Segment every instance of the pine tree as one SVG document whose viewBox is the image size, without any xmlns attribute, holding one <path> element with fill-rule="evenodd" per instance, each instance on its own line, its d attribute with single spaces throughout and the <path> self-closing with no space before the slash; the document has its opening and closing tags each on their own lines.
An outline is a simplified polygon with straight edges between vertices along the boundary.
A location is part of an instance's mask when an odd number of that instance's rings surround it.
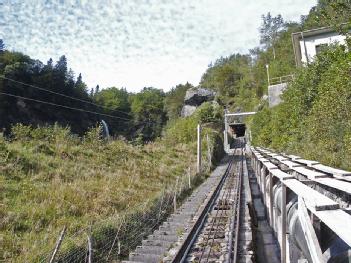
<svg viewBox="0 0 351 263">
<path fill-rule="evenodd" d="M 100 89 L 98 84 L 95 89 L 95 95 L 99 93 L 99 89 Z"/>
<path fill-rule="evenodd" d="M 87 94 L 87 85 L 83 82 L 81 73 L 80 73 L 75 84 L 75 86 L 76 90 L 77 90 L 82 94 Z"/>
<path fill-rule="evenodd" d="M 63 56 L 61 56 L 55 66 L 55 70 L 59 72 L 63 75 L 66 76 L 67 72 L 67 60 L 64 54 Z"/>
<path fill-rule="evenodd" d="M 55 90 L 63 92 L 67 91 L 66 90 L 66 82 L 68 74 L 67 73 L 67 60 L 65 56 L 64 55 L 60 57 L 53 69 L 53 82 Z"/>
<path fill-rule="evenodd" d="M 0 52 L 3 52 L 5 49 L 5 45 L 2 39 L 0 39 Z"/>
<path fill-rule="evenodd" d="M 68 89 L 71 89 L 69 90 L 73 89 L 74 85 L 75 87 L 74 75 L 74 71 L 70 68 L 67 74 L 67 83 Z"/>
<path fill-rule="evenodd" d="M 47 62 L 47 65 L 46 66 L 51 69 L 53 68 L 53 61 L 51 57 Z"/>
<path fill-rule="evenodd" d="M 82 76 L 80 72 L 76 82 L 76 86 L 83 84 L 82 83 Z"/>
</svg>

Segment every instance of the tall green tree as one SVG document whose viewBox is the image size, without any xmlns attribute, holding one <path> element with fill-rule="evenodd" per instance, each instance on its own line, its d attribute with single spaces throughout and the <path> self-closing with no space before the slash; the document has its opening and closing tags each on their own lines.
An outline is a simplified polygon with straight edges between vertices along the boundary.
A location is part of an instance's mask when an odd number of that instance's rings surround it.
<svg viewBox="0 0 351 263">
<path fill-rule="evenodd" d="M 124 88 L 120 88 L 112 87 L 110 88 L 106 88 L 95 94 L 95 101 L 99 103 L 101 105 L 112 110 L 116 110 L 123 111 L 129 113 L 130 111 L 131 106 L 129 100 L 129 95 L 126 89 Z"/>
<path fill-rule="evenodd" d="M 83 82 L 81 73 L 80 72 L 77 78 L 77 81 L 76 81 L 74 86 L 76 91 L 84 96 L 87 96 L 88 89 L 87 85 Z"/>
<path fill-rule="evenodd" d="M 166 114 L 164 110 L 164 101 L 165 95 L 163 91 L 159 89 L 149 87 L 143 89 L 140 93 L 135 94 L 130 97 L 132 113 L 133 113 L 135 119 L 134 122 L 135 128 L 134 132 L 136 137 L 141 137 L 143 141 L 149 141 L 153 140 L 161 135 L 162 128 L 166 121 Z"/>
<path fill-rule="evenodd" d="M 252 83 L 250 67 L 251 63 L 251 57 L 248 55 L 234 54 L 228 57 L 218 59 L 215 63 L 210 65 L 210 66 L 204 74 L 201 79 L 200 86 L 209 89 L 213 90 L 217 92 L 217 98 L 225 104 L 231 103 L 232 98 L 239 94 L 240 88 L 245 87 L 250 88 L 252 87 Z"/>
<path fill-rule="evenodd" d="M 275 17 L 272 16 L 270 12 L 268 12 L 267 15 L 262 15 L 262 24 L 260 28 L 260 43 L 264 45 L 266 49 L 271 48 L 272 48 L 273 52 L 273 58 L 276 59 L 276 52 L 275 47 L 279 34 L 284 28 L 284 21 L 281 15 L 279 14 Z"/>
<path fill-rule="evenodd" d="M 186 93 L 187 90 L 194 87 L 194 86 L 187 82 L 186 84 L 180 84 L 173 88 L 168 92 L 166 93 L 165 102 L 165 109 L 169 120 L 173 120 L 179 117 L 184 103 L 184 100 Z"/>
<path fill-rule="evenodd" d="M 54 89 L 60 92 L 66 92 L 65 85 L 67 78 L 67 60 L 65 56 L 61 56 L 55 65 L 53 69 L 53 83 Z"/>
</svg>

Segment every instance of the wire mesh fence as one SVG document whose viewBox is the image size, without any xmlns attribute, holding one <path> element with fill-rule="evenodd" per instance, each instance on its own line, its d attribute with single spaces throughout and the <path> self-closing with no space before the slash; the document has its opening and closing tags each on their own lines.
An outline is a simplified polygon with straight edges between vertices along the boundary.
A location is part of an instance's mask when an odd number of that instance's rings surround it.
<svg viewBox="0 0 351 263">
<path fill-rule="evenodd" d="M 134 250 L 149 235 L 153 233 L 191 192 L 202 180 L 203 176 L 194 174 L 195 166 L 186 170 L 184 174 L 176 179 L 176 183 L 170 186 L 165 186 L 163 191 L 154 200 L 147 200 L 143 203 L 133 208 L 121 215 L 117 215 L 111 218 L 97 222 L 83 229 L 73 232 L 67 229 L 67 234 L 57 233 L 57 238 L 61 243 L 50 251 L 44 252 L 42 257 L 39 258 L 38 262 L 55 262 L 59 263 L 74 262 L 119 262 L 124 259 L 128 258 L 130 252 Z M 208 170 L 208 166 L 203 169 Z"/>
</svg>

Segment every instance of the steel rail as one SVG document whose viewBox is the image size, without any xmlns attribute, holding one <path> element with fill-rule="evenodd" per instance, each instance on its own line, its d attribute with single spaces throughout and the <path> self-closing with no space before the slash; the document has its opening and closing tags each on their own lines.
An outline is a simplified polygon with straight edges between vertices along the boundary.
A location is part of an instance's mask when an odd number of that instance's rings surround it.
<svg viewBox="0 0 351 263">
<path fill-rule="evenodd" d="M 230 240 L 228 244 L 228 254 L 226 257 L 225 262 L 236 262 L 237 255 L 237 248 L 239 235 L 240 215 L 242 181 L 241 179 L 243 175 L 244 155 L 243 145 L 240 141 L 237 150 L 240 150 L 239 158 L 237 174 L 231 176 L 231 172 L 233 168 L 233 163 L 236 158 L 233 156 L 220 182 L 217 186 L 203 210 L 201 212 L 199 217 L 195 223 L 171 262 L 173 263 L 177 262 L 186 262 L 191 250 L 202 231 L 203 231 L 205 223 L 209 217 L 210 212 L 211 212 L 216 204 L 220 206 L 223 199 L 224 205 L 228 205 L 228 201 L 231 196 L 234 200 L 231 206 L 231 212 L 229 217 L 230 223 L 229 221 Z M 210 248 L 206 259 L 208 263 L 212 248 L 215 243 L 214 241 L 216 234 L 223 230 L 223 227 L 219 227 L 222 223 L 220 219 L 224 212 L 226 216 L 228 211 L 223 211 L 226 209 L 218 209 L 215 214 L 211 223 L 210 230 L 207 236 L 206 245 L 202 247 L 202 253 L 200 259 L 196 262 L 201 262 L 204 252 L 208 247 L 209 241 L 211 238 Z M 227 227 L 225 225 L 224 231 Z"/>
<path fill-rule="evenodd" d="M 244 148 L 242 148 L 241 151 L 242 151 L 241 156 L 241 166 L 240 175 L 238 179 L 239 190 L 238 191 L 238 197 L 237 195 L 238 200 L 236 210 L 237 216 L 235 222 L 236 223 L 235 234 L 234 249 L 232 258 L 230 255 L 229 259 L 229 263 L 235 262 L 234 263 L 238 262 L 237 261 L 237 253 L 239 238 L 240 215 L 241 198 L 242 188 L 242 179 L 244 175 L 244 171 L 243 167 L 244 163 Z M 229 251 L 230 254 L 232 250 L 232 247 Z M 231 241 L 231 246 L 233 246 L 233 244 Z"/>
<path fill-rule="evenodd" d="M 240 220 L 240 216 L 241 194 L 241 188 L 243 172 L 243 149 L 241 148 L 242 153 L 241 154 L 239 173 L 236 189 L 236 201 L 237 202 L 233 203 L 233 207 L 232 218 L 235 219 L 231 221 L 230 228 L 228 244 L 229 244 L 228 250 L 228 254 L 226 256 L 225 262 L 228 263 L 236 262 L 237 247 L 238 241 L 238 237 Z"/>
<path fill-rule="evenodd" d="M 199 262 L 201 262 L 202 258 L 207 246 L 208 246 L 208 240 L 211 239 L 210 249 L 208 253 L 207 254 L 206 261 L 207 263 L 211 254 L 212 248 L 214 244 L 214 240 L 217 233 L 218 234 L 220 230 L 219 227 L 221 223 L 219 219 L 221 218 L 224 213 L 226 214 L 225 210 L 221 209 L 217 209 L 216 214 L 213 219 L 213 222 L 210 229 L 210 233 L 208 233 L 208 237 L 205 246 L 203 246 L 201 257 L 200 256 Z M 225 188 L 225 192 L 222 195 L 222 198 L 218 199 L 218 205 L 221 200 L 224 200 L 225 203 L 229 198 L 231 191 L 230 185 L 231 187 L 231 183 L 229 180 L 228 185 L 229 183 L 229 187 Z M 228 180 L 233 179 L 231 180 L 235 181 L 235 178 L 230 178 L 231 175 L 229 175 Z M 213 229 L 215 229 L 215 231 L 212 236 L 212 238 L 210 237 Z M 214 228 L 214 224 L 217 223 L 216 228 Z M 223 187 L 227 186 L 224 183 Z M 219 211 L 220 211 L 220 215 L 218 216 Z M 223 195 L 224 196 L 226 197 L 223 198 Z"/>
<path fill-rule="evenodd" d="M 185 261 L 190 250 L 202 228 L 208 216 L 209 212 L 214 205 L 216 200 L 217 199 L 224 184 L 231 170 L 233 163 L 233 157 L 231 157 L 229 164 L 225 172 L 215 190 L 204 208 L 201 212 L 200 216 L 194 224 L 192 228 L 174 257 L 171 262 L 176 263 L 184 262 Z"/>
</svg>

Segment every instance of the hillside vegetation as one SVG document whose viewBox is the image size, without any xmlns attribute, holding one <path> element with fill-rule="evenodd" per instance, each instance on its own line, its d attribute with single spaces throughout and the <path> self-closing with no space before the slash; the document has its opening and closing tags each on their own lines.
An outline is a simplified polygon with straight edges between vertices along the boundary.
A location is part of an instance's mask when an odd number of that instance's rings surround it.
<svg viewBox="0 0 351 263">
<path fill-rule="evenodd" d="M 0 234 L 2 241 L 0 259 L 13 262 L 34 262 L 51 251 L 62 228 L 66 226 L 70 235 L 85 229 L 92 225 L 96 227 L 114 219 L 116 225 L 120 216 L 126 213 L 132 214 L 138 212 L 138 207 L 144 206 L 145 211 L 157 201 L 165 190 L 175 191 L 175 182 L 183 178 L 187 186 L 189 172 L 194 184 L 202 180 L 202 176 L 196 174 L 194 165 L 196 161 L 196 126 L 201 117 L 201 108 L 197 114 L 190 118 L 180 119 L 169 125 L 162 139 L 140 146 L 134 146 L 123 140 L 104 141 L 100 136 L 100 127 L 92 129 L 81 138 L 71 133 L 69 129 L 57 125 L 40 128 L 32 128 L 28 126 L 17 125 L 12 128 L 11 140 L 0 136 L 0 183 L 1 191 Z M 203 159 L 208 160 L 208 146 L 211 147 L 213 165 L 222 156 L 220 132 L 216 132 L 212 123 L 211 128 L 204 128 L 203 139 Z M 103 233 L 103 228 L 96 234 Z M 207 164 L 205 172 L 209 169 Z"/>
<path fill-rule="evenodd" d="M 67 226 L 67 237 L 84 236 L 84 243 L 64 246 L 62 252 L 69 254 L 73 246 L 86 247 L 86 236 L 89 232 L 95 241 L 96 256 L 99 257 L 99 248 L 105 245 L 97 242 L 98 238 L 104 238 L 109 231 L 118 231 L 117 226 L 145 227 L 142 215 L 156 209 L 159 215 L 171 212 L 171 207 L 157 207 L 158 202 L 163 202 L 166 190 L 183 198 L 193 189 L 186 188 L 189 172 L 194 186 L 203 180 L 205 174 L 195 176 L 196 146 L 196 126 L 200 121 L 204 125 L 202 157 L 206 160 L 219 160 L 222 155 L 222 113 L 224 108 L 234 111 L 259 111 L 249 122 L 254 144 L 300 155 L 332 165 L 351 170 L 351 92 L 350 81 L 351 47 L 331 47 L 319 55 L 316 61 L 306 68 L 296 69 L 290 33 L 326 25 L 333 25 L 345 34 L 344 29 L 336 27 L 339 23 L 350 19 L 351 4 L 336 1 L 321 0 L 299 23 L 285 22 L 281 16 L 263 15 L 260 32 L 261 46 L 251 50 L 249 54 L 235 54 L 218 60 L 211 64 L 202 77 L 200 86 L 216 91 L 217 104 L 203 103 L 192 117 L 179 118 L 186 91 L 194 86 L 188 83 L 178 85 L 168 92 L 148 87 L 137 93 L 129 93 L 123 88 L 113 87 L 88 91 L 80 74 L 75 78 L 73 71 L 69 70 L 64 55 L 55 64 L 51 59 L 45 64 L 20 53 L 7 51 L 0 40 L 0 91 L 17 97 L 0 94 L 0 126 L 5 129 L 0 138 L 0 261 L 11 262 L 34 262 L 45 259 L 50 253 L 62 228 Z M 267 93 L 266 63 L 272 78 L 295 73 L 295 80 L 283 95 L 284 103 L 270 110 L 262 96 Z M 108 122 L 113 135 L 111 140 L 101 139 L 101 127 L 92 128 L 102 119 Z M 94 112 L 79 111 L 27 100 L 19 97 L 29 98 L 73 107 Z M 136 240 L 134 247 L 148 231 L 142 231 L 138 237 L 126 227 L 123 235 Z M 122 247 L 121 255 L 126 256 L 131 247 Z M 207 173 L 214 162 L 205 167 Z M 39 90 L 27 84 L 50 91 Z"/>
<path fill-rule="evenodd" d="M 140 143 L 152 141 L 161 135 L 163 128 L 169 120 L 178 118 L 186 90 L 194 86 L 188 83 L 178 85 L 168 92 L 151 87 L 146 87 L 139 92 L 135 93 L 128 92 L 125 88 L 109 87 L 102 89 L 97 85 L 95 89 L 89 90 L 81 74 L 76 75 L 68 66 L 68 62 L 66 56 L 61 56 L 56 63 L 51 58 L 45 63 L 18 52 L 6 50 L 6 45 L 0 38 L 0 127 L 8 135 L 11 131 L 11 126 L 18 123 L 35 126 L 42 126 L 57 123 L 64 127 L 68 125 L 73 133 L 83 135 L 87 130 L 103 120 L 108 124 L 111 135 L 124 137 L 128 140 Z"/>
<path fill-rule="evenodd" d="M 308 67 L 301 70 L 296 76 L 295 80 L 283 94 L 283 103 L 272 109 L 264 109 L 254 117 L 252 128 L 253 144 L 262 145 L 278 150 L 301 155 L 333 166 L 351 170 L 351 129 L 351 77 L 350 73 L 351 53 L 340 47 L 335 47 L 318 56 L 317 60 Z"/>
<path fill-rule="evenodd" d="M 350 50 L 351 44 L 349 33 L 346 29 L 351 25 L 351 6 L 350 2 L 319 1 L 318 5 L 312 9 L 309 15 L 303 19 L 301 26 L 305 28 L 324 26 L 334 26 L 336 31 L 346 35 L 347 39 L 346 45 L 329 46 L 325 51 L 319 54 L 314 62 L 300 69 L 294 69 L 295 79 L 283 94 L 283 103 L 271 109 L 265 107 L 253 118 L 251 127 L 254 144 L 268 147 L 278 150 L 299 155 L 309 159 L 313 159 L 332 166 L 351 170 L 350 132 L 351 94 L 351 77 L 350 72 L 351 54 Z M 340 27 L 340 22 L 350 22 L 345 24 Z"/>
<path fill-rule="evenodd" d="M 258 111 L 254 118 L 247 118 L 246 122 L 251 132 L 254 145 L 267 147 L 277 150 L 300 155 L 306 158 L 314 159 L 329 165 L 351 170 L 350 139 L 350 107 L 351 103 L 350 86 L 351 40 L 349 30 L 351 26 L 351 3 L 347 1 L 341 1 L 319 0 L 316 6 L 312 8 L 307 16 L 302 16 L 300 22 L 287 22 L 279 15 L 273 16 L 269 13 L 262 16 L 262 24 L 260 28 L 261 46 L 251 49 L 249 54 L 234 54 L 228 57 L 219 59 L 208 68 L 201 80 L 201 85 L 217 91 L 217 100 L 231 111 Z M 343 46 L 331 45 L 323 52 L 319 54 L 315 62 L 300 68 L 296 67 L 291 37 L 292 33 L 318 28 L 325 26 L 331 26 L 338 32 L 347 36 L 347 44 Z M 270 79 L 287 75 L 294 75 L 295 79 L 283 94 L 283 103 L 273 108 L 268 108 L 268 101 L 263 97 L 267 92 L 268 83 L 266 65 L 269 65 Z"/>
</svg>

